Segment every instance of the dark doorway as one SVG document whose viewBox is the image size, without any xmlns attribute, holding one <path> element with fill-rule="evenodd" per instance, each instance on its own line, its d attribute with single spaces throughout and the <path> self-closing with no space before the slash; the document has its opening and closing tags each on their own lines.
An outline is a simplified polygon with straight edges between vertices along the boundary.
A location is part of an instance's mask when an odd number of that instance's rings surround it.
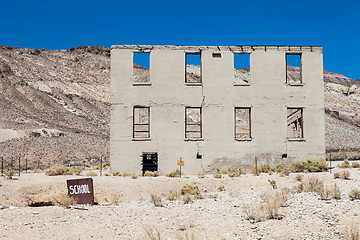
<svg viewBox="0 0 360 240">
<path fill-rule="evenodd" d="M 158 171 L 158 154 L 155 152 L 143 152 L 142 157 L 142 163 L 143 167 L 142 172 L 144 175 L 145 171 Z"/>
</svg>

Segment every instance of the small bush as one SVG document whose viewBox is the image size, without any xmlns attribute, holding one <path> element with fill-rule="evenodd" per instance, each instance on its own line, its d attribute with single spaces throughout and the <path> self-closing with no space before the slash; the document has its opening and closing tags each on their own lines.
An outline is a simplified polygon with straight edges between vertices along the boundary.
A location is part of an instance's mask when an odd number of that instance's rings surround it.
<svg viewBox="0 0 360 240">
<path fill-rule="evenodd" d="M 97 173 L 96 173 L 92 171 L 91 171 L 87 173 L 86 172 L 86 176 L 97 176 Z"/>
<path fill-rule="evenodd" d="M 36 168 L 32 170 L 32 173 L 40 173 L 43 171 L 40 169 Z"/>
<path fill-rule="evenodd" d="M 132 174 L 128 172 L 124 171 L 121 175 L 124 177 L 128 177 L 132 176 Z"/>
<path fill-rule="evenodd" d="M 137 179 L 139 177 L 134 173 L 131 175 L 131 179 Z"/>
<path fill-rule="evenodd" d="M 350 165 L 349 160 L 345 159 L 341 165 L 338 166 L 341 168 L 350 168 Z"/>
<path fill-rule="evenodd" d="M 217 189 L 219 191 L 225 191 L 225 186 L 224 185 L 220 185 Z"/>
<path fill-rule="evenodd" d="M 326 161 L 323 159 L 316 159 L 310 158 L 308 159 L 299 161 L 291 163 L 291 170 L 294 172 L 323 172 L 328 170 L 328 167 Z"/>
<path fill-rule="evenodd" d="M 170 201 L 172 201 L 176 200 L 179 196 L 179 195 L 178 191 L 172 191 L 170 190 L 168 194 L 167 194 L 165 198 Z"/>
<path fill-rule="evenodd" d="M 61 194 L 53 198 L 52 202 L 54 206 L 55 205 L 61 206 L 65 208 L 69 208 L 70 206 L 75 204 L 76 202 L 76 200 L 75 199 L 71 197 L 66 194 Z"/>
<path fill-rule="evenodd" d="M 359 240 L 360 238 L 359 224 L 354 220 L 352 221 L 346 225 L 346 229 L 344 235 L 346 240 Z"/>
<path fill-rule="evenodd" d="M 303 180 L 303 175 L 301 174 L 296 174 L 295 179 L 300 182 Z"/>
<path fill-rule="evenodd" d="M 170 177 L 180 177 L 180 171 L 178 168 L 172 171 L 168 174 L 165 176 Z"/>
<path fill-rule="evenodd" d="M 144 227 L 145 233 L 146 238 L 150 240 L 159 240 L 161 239 L 161 235 L 159 229 L 155 227 L 156 228 Z"/>
<path fill-rule="evenodd" d="M 341 193 L 340 189 L 335 182 L 333 189 L 332 187 L 332 189 L 331 194 L 334 199 L 339 200 L 341 199 Z"/>
<path fill-rule="evenodd" d="M 278 164 L 274 169 L 274 171 L 278 173 L 282 173 L 284 169 L 285 168 L 283 164 Z"/>
<path fill-rule="evenodd" d="M 154 205 L 156 207 L 163 207 L 161 196 L 156 196 L 158 195 L 151 194 L 151 201 Z"/>
<path fill-rule="evenodd" d="M 227 173 L 229 177 L 239 177 L 242 173 L 243 175 L 243 172 L 241 168 L 228 168 L 228 173 Z"/>
<path fill-rule="evenodd" d="M 246 219 L 251 221 L 258 222 L 262 221 L 263 219 L 263 215 L 260 210 L 259 207 L 253 204 L 243 204 L 243 205 L 242 209 L 246 216 Z"/>
<path fill-rule="evenodd" d="M 181 187 L 180 192 L 180 194 L 183 195 L 192 195 L 197 199 L 201 199 L 203 198 L 201 194 L 197 185 L 191 184 L 185 184 Z"/>
<path fill-rule="evenodd" d="M 351 190 L 348 195 L 351 201 L 352 200 L 360 200 L 360 190 L 356 188 L 355 188 Z"/>
<path fill-rule="evenodd" d="M 51 167 L 45 171 L 45 174 L 49 176 L 66 175 L 72 175 L 74 170 L 68 167 L 57 165 Z"/>
<path fill-rule="evenodd" d="M 144 176 L 147 177 L 158 177 L 159 175 L 158 171 L 145 171 Z"/>
<path fill-rule="evenodd" d="M 260 208 L 267 216 L 267 218 L 272 219 L 281 219 L 282 217 L 279 213 L 279 211 L 280 207 L 285 206 L 286 201 L 287 201 L 289 196 L 289 192 L 285 190 L 281 190 L 283 191 L 273 191 L 266 193 L 261 196 L 261 198 L 263 202 L 260 206 Z"/>
<path fill-rule="evenodd" d="M 257 172 L 258 174 L 263 173 L 268 173 L 269 171 L 273 171 L 272 170 L 267 164 L 261 163 L 257 166 L 257 169 L 256 168 L 256 166 L 252 166 L 250 170 L 251 173 L 255 175 L 256 175 L 256 170 Z"/>
<path fill-rule="evenodd" d="M 344 171 L 339 172 L 335 172 L 334 174 L 334 178 L 336 179 L 338 178 L 345 179 L 349 179 L 350 175 L 349 171 L 344 170 Z"/>
<path fill-rule="evenodd" d="M 277 185 L 275 180 L 270 180 L 268 179 L 269 182 L 273 189 L 277 189 Z"/>
<path fill-rule="evenodd" d="M 73 173 L 76 175 L 80 175 L 83 170 L 82 168 L 75 168 L 77 169 L 73 169 Z"/>
<path fill-rule="evenodd" d="M 192 203 L 193 201 L 189 195 L 185 195 L 182 200 L 183 200 L 183 203 L 186 204 Z"/>
<path fill-rule="evenodd" d="M 205 178 L 205 173 L 201 171 L 202 172 L 198 172 L 197 176 L 199 177 L 197 178 Z"/>
<path fill-rule="evenodd" d="M 220 172 L 217 172 L 213 174 L 213 177 L 216 178 L 222 178 L 222 176 Z"/>
<path fill-rule="evenodd" d="M 6 177 L 6 178 L 10 180 L 11 178 L 12 180 L 12 177 L 16 174 L 16 170 L 15 172 L 11 167 L 7 169 L 4 173 L 4 174 Z"/>
<path fill-rule="evenodd" d="M 112 176 L 108 173 L 105 173 L 104 176 Z"/>
<path fill-rule="evenodd" d="M 105 163 L 103 163 L 102 166 L 102 170 L 106 170 L 111 166 L 109 166 Z M 100 170 L 101 168 L 101 164 L 97 164 L 99 165 L 95 166 L 95 170 Z"/>
<path fill-rule="evenodd" d="M 360 163 L 354 162 L 353 161 L 351 167 L 354 168 L 360 168 Z"/>
<path fill-rule="evenodd" d="M 114 176 L 121 176 L 121 173 L 117 171 L 116 171 L 111 174 Z"/>
</svg>

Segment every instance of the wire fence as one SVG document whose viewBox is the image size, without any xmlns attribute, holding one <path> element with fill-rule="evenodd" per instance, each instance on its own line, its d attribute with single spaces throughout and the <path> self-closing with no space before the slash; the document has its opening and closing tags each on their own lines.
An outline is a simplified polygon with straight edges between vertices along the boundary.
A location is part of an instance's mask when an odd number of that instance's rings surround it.
<svg viewBox="0 0 360 240">
<path fill-rule="evenodd" d="M 32 160 L 17 158 L 11 158 L 5 159 L 4 157 L 0 157 L 0 164 L 1 176 L 6 175 L 8 171 L 15 171 L 14 176 L 19 176 L 23 173 L 38 172 L 52 167 L 56 165 L 69 167 L 74 168 L 80 168 L 84 170 L 93 169 L 102 171 L 109 166 L 109 157 L 102 157 L 83 160 L 79 160 L 78 162 L 59 163 L 49 162 L 43 162 L 39 160 Z"/>
</svg>

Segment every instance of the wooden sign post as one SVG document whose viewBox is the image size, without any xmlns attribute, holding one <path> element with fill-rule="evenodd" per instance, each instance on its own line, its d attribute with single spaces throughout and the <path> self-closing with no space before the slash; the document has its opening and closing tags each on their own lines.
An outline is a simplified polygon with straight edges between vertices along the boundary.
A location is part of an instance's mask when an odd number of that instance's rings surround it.
<svg viewBox="0 0 360 240">
<path fill-rule="evenodd" d="M 177 161 L 177 165 L 180 166 L 180 179 L 181 177 L 181 167 L 184 166 L 184 162 L 182 158 L 179 158 L 181 159 Z"/>
</svg>

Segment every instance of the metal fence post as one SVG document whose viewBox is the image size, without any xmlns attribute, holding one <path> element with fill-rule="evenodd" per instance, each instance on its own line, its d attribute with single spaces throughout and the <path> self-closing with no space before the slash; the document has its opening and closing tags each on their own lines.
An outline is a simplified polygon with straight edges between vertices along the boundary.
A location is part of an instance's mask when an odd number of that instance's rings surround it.
<svg viewBox="0 0 360 240">
<path fill-rule="evenodd" d="M 256 175 L 258 175 L 257 164 L 257 159 L 255 155 L 255 165 Z"/>
<path fill-rule="evenodd" d="M 21 170 L 20 161 L 20 156 L 19 158 L 19 162 L 18 160 L 19 164 L 19 177 L 20 175 Z"/>
<path fill-rule="evenodd" d="M 102 157 L 100 157 L 100 176 L 102 176 Z"/>
<path fill-rule="evenodd" d="M 3 161 L 4 161 L 2 156 L 1 158 L 2 162 L 1 163 L 1 174 L 3 177 L 3 171 L 4 165 L 2 164 L 4 164 Z"/>
<path fill-rule="evenodd" d="M 28 169 L 27 164 L 27 157 L 26 160 L 26 174 L 27 172 L 27 167 Z"/>
</svg>

